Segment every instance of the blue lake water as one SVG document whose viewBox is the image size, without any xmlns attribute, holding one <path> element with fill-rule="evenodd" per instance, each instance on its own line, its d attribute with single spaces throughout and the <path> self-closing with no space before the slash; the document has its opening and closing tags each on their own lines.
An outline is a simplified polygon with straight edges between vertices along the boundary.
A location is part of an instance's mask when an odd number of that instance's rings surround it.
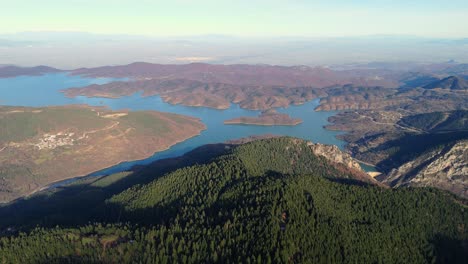
<svg viewBox="0 0 468 264">
<path fill-rule="evenodd" d="M 146 164 L 159 159 L 179 156 L 199 146 L 211 143 L 218 143 L 233 139 L 263 134 L 288 135 L 326 144 L 334 144 L 342 149 L 345 143 L 335 137 L 341 132 L 327 130 L 322 127 L 328 123 L 327 119 L 337 112 L 315 112 L 314 109 L 319 103 L 317 99 L 298 106 L 276 109 L 282 113 L 288 113 L 291 117 L 303 119 L 303 123 L 296 126 L 264 126 L 242 125 L 223 125 L 225 120 L 241 116 L 257 116 L 260 112 L 240 108 L 237 104 L 232 104 L 229 109 L 221 110 L 203 107 L 192 107 L 177 105 L 173 105 L 163 102 L 159 96 L 146 97 L 136 94 L 116 99 L 102 98 L 89 98 L 83 97 L 67 98 L 59 91 L 65 88 L 86 86 L 92 84 L 101 84 L 116 80 L 104 78 L 86 78 L 59 73 L 40 76 L 22 76 L 11 78 L 0 79 L 0 105 L 30 106 L 34 107 L 73 104 L 87 104 L 95 106 L 106 106 L 114 110 L 124 109 L 137 110 L 155 110 L 192 116 L 200 118 L 207 127 L 200 135 L 175 145 L 168 150 L 156 153 L 151 157 L 147 159 L 122 163 L 92 174 L 101 175 L 127 170 L 135 165 Z"/>
</svg>

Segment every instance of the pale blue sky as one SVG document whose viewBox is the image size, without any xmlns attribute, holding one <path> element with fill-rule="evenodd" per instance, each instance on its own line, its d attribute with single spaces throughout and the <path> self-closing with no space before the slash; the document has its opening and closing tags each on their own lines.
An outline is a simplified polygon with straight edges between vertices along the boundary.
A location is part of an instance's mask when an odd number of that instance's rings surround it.
<svg viewBox="0 0 468 264">
<path fill-rule="evenodd" d="M 0 0 L 0 19 L 0 33 L 11 33 L 25 31 L 83 31 L 95 33 L 118 34 L 135 34 L 157 36 L 179 36 L 213 34 L 245 36 L 293 36 L 316 37 L 357 36 L 381 34 L 390 35 L 407 35 L 457 38 L 468 37 L 468 1 L 454 0 L 330 0 L 323 1 L 311 0 L 167 0 L 47 0 Z"/>
</svg>

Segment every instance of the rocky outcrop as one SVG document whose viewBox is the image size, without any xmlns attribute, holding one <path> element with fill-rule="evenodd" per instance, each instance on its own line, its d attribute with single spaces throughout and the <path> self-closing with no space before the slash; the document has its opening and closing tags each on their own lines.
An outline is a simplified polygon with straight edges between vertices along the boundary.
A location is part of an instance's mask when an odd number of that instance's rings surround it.
<svg viewBox="0 0 468 264">
<path fill-rule="evenodd" d="M 346 167 L 362 171 L 360 164 L 353 158 L 348 154 L 342 151 L 335 145 L 324 145 L 324 144 L 308 142 L 308 145 L 311 149 L 314 154 L 318 156 L 321 156 L 334 163 L 341 164 L 345 165 Z"/>
<path fill-rule="evenodd" d="M 346 171 L 352 175 L 352 180 L 357 180 L 369 184 L 375 185 L 386 188 L 387 186 L 374 179 L 374 177 L 365 172 L 361 167 L 357 160 L 347 153 L 340 150 L 337 146 L 333 145 L 324 145 L 324 144 L 308 142 L 307 144 L 310 148 L 313 153 L 317 156 L 323 157 L 332 164 L 340 171 Z"/>
<path fill-rule="evenodd" d="M 297 144 L 307 142 L 307 145 L 311 150 L 314 155 L 323 157 L 332 163 L 344 165 L 345 167 L 357 170 L 364 173 L 359 163 L 350 155 L 342 151 L 335 145 L 327 145 L 319 143 L 314 143 L 310 141 L 305 141 L 301 139 L 295 138 L 291 138 L 291 142 Z M 235 140 L 231 140 L 224 143 L 232 145 L 238 145 L 247 143 L 258 140 L 273 138 L 280 138 L 281 136 L 270 134 L 266 134 L 264 135 L 259 135 L 242 138 Z"/>
<path fill-rule="evenodd" d="M 468 198 L 468 140 L 462 140 L 457 142 L 425 153 L 413 160 L 404 164 L 397 168 L 392 170 L 388 175 L 379 177 L 383 182 L 388 184 L 393 187 L 407 186 L 434 187 L 450 191 L 464 198 Z"/>
</svg>

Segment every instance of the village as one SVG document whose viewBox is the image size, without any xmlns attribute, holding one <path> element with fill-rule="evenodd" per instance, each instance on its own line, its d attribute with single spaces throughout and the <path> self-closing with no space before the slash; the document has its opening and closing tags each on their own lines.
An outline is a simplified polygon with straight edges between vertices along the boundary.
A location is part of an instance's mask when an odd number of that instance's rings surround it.
<svg viewBox="0 0 468 264">
<path fill-rule="evenodd" d="M 60 132 L 56 134 L 44 134 L 44 135 L 40 140 L 39 138 L 39 142 L 34 144 L 34 146 L 38 148 L 39 150 L 46 149 L 54 149 L 61 146 L 65 146 L 74 145 L 75 140 L 73 137 L 75 133 L 68 133 Z"/>
</svg>

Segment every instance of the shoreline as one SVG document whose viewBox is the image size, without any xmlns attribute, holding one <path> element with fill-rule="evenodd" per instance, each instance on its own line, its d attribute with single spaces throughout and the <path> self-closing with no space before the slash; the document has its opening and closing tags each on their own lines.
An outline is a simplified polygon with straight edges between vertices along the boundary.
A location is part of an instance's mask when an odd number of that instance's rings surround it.
<svg viewBox="0 0 468 264">
<path fill-rule="evenodd" d="M 205 128 L 195 135 L 190 136 L 186 138 L 179 140 L 170 145 L 163 148 L 155 151 L 150 155 L 145 155 L 141 157 L 140 156 L 134 159 L 128 160 L 121 160 L 111 165 L 98 170 L 92 170 L 83 174 L 82 176 L 74 176 L 68 177 L 58 180 L 51 182 L 43 186 L 37 188 L 31 192 L 27 194 L 23 195 L 8 202 L 0 202 L 0 206 L 6 205 L 15 202 L 15 201 L 31 197 L 31 196 L 46 190 L 53 189 L 65 186 L 74 182 L 75 181 L 94 177 L 98 178 L 99 177 L 105 177 L 115 173 L 108 174 L 96 175 L 91 175 L 91 174 L 107 169 L 114 167 L 122 163 L 129 162 L 134 162 L 150 158 L 151 157 L 160 152 L 168 150 L 173 146 L 195 137 L 200 136 L 202 131 L 206 130 L 206 126 Z M 71 182 L 64 183 L 63 185 L 53 186 L 65 181 L 69 181 L 72 180 Z M 123 170 L 123 172 L 128 170 Z"/>
<path fill-rule="evenodd" d="M 243 107 L 240 102 L 233 101 L 229 101 L 229 105 L 219 106 L 214 106 L 199 104 L 186 104 L 181 102 L 175 103 L 165 99 L 168 97 L 163 94 L 144 94 L 144 91 L 138 90 L 130 94 L 88 94 L 86 91 L 82 94 L 73 94 L 71 91 L 74 89 L 82 89 L 88 86 L 83 87 L 76 87 L 66 88 L 59 91 L 63 93 L 66 98 L 75 98 L 80 96 L 88 98 L 118 99 L 124 97 L 131 96 L 139 92 L 143 98 L 148 97 L 157 96 L 161 98 L 163 102 L 167 103 L 171 105 L 178 105 L 192 107 L 201 107 L 210 108 L 218 110 L 226 110 L 230 108 L 233 104 L 237 105 L 242 109 L 253 111 L 263 111 L 282 108 L 286 109 L 292 106 L 301 106 L 307 103 L 317 99 L 323 99 L 320 97 L 315 97 L 309 100 L 305 100 L 304 102 L 294 103 L 289 103 L 285 106 L 273 106 L 265 108 L 257 108 Z M 316 109 L 320 106 L 320 102 L 313 110 L 319 113 Z M 328 112 L 339 111 L 341 110 L 330 110 L 322 112 Z M 107 77 L 101 77 L 104 78 L 109 78 Z"/>
<path fill-rule="evenodd" d="M 375 169 L 372 171 L 366 171 L 367 174 L 373 178 L 375 178 L 383 174 L 381 171 L 377 170 L 377 169 L 376 165 L 371 164 L 355 158 L 353 157 L 356 161 L 360 163 L 371 167 Z"/>
<path fill-rule="evenodd" d="M 353 157 L 355 160 L 363 164 L 376 168 L 376 165 L 374 164 L 369 163 L 358 159 Z"/>
<path fill-rule="evenodd" d="M 265 123 L 258 123 L 240 122 L 234 122 L 224 121 L 223 124 L 228 125 L 249 125 L 266 126 L 295 126 L 300 124 L 304 122 L 302 121 L 291 124 L 283 124 Z"/>
<path fill-rule="evenodd" d="M 121 165 L 125 169 L 120 169 L 119 164 L 130 162 L 136 162 L 148 159 L 160 152 L 168 150 L 173 146 L 192 138 L 201 135 L 202 131 L 209 129 L 205 126 L 197 133 L 173 142 L 158 149 L 151 153 L 135 157 L 131 159 L 119 160 L 110 164 L 111 165 L 100 167 L 101 168 L 86 171 L 78 176 L 73 176 L 62 178 L 58 180 L 50 182 L 35 189 L 28 193 L 17 198 L 19 199 L 31 196 L 39 192 L 53 188 L 58 188 L 62 186 L 70 184 L 76 180 L 85 179 L 88 177 L 96 177 L 109 175 L 115 172 L 106 172 L 96 175 L 95 173 L 115 167 L 119 168 L 118 171 L 129 171 L 132 167 L 129 165 Z M 257 123 L 224 123 L 225 125 L 252 126 L 265 126 L 272 127 L 276 126 L 293 127 L 305 122 L 301 120 L 302 121 L 291 124 L 281 124 L 267 123 L 263 124 Z M 208 107 L 203 105 L 186 105 L 182 103 L 176 103 L 166 102 L 160 95 L 148 95 L 141 97 L 159 96 L 163 102 L 173 105 L 180 105 L 184 106 L 217 109 L 212 107 Z M 288 106 L 300 106 L 309 102 L 313 102 L 321 98 L 314 98 L 298 104 L 289 104 Z M 247 107 L 242 107 L 237 103 L 240 108 L 253 111 L 258 111 L 258 109 L 251 109 Z M 93 96 L 84 96 L 91 98 L 100 98 Z M 168 113 L 177 114 L 177 112 L 165 112 Z M 313 112 L 318 112 L 314 108 Z M 199 120 L 201 118 L 194 118 Z M 65 184 L 64 181 L 68 181 Z M 329 131 L 331 130 L 324 128 Z"/>
</svg>

